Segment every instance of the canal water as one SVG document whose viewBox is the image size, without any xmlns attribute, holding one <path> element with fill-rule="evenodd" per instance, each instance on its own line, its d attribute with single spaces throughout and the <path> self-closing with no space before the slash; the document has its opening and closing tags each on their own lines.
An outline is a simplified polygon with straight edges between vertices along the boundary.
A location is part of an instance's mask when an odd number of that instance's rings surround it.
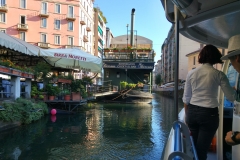
<svg viewBox="0 0 240 160">
<path fill-rule="evenodd" d="M 0 160 L 14 160 L 18 159 L 27 160 L 92 160 L 94 159 L 99 160 L 117 159 L 138 160 L 142 159 L 151 160 L 157 160 L 161 159 L 163 150 L 174 119 L 174 103 L 172 98 L 164 97 L 154 92 L 154 98 L 152 104 L 141 105 L 125 104 L 105 104 L 89 103 L 84 110 L 74 115 L 65 115 L 47 116 L 36 122 L 0 133 Z M 179 105 L 181 109 L 184 106 L 179 98 Z"/>
</svg>

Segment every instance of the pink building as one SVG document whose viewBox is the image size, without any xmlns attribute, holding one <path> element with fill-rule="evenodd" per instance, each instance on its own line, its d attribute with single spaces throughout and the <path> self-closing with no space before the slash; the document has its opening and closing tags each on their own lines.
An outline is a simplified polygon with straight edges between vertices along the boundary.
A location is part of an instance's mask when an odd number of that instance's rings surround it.
<svg viewBox="0 0 240 160">
<path fill-rule="evenodd" d="M 64 0 L 52 1 L 30 0 L 0 0 L 0 30 L 8 34 L 44 48 L 66 48 L 74 46 L 85 47 L 85 45 L 88 41 L 88 32 L 91 32 L 91 25 L 87 25 L 86 19 L 81 17 L 81 2 L 77 0 Z M 86 32 L 81 33 L 81 29 L 84 24 Z"/>
</svg>

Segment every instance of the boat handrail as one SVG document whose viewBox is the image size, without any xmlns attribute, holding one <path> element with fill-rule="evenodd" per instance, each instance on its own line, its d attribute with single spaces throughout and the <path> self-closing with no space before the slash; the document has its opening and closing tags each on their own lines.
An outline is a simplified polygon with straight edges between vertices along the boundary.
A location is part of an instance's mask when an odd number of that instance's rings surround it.
<svg viewBox="0 0 240 160">
<path fill-rule="evenodd" d="M 192 137 L 190 134 L 189 130 L 185 123 L 184 123 L 180 121 L 176 121 L 173 123 L 174 135 L 174 151 L 169 155 L 168 160 L 180 160 L 180 158 L 184 159 L 185 160 L 198 160 L 197 152 L 196 151 Z"/>
</svg>

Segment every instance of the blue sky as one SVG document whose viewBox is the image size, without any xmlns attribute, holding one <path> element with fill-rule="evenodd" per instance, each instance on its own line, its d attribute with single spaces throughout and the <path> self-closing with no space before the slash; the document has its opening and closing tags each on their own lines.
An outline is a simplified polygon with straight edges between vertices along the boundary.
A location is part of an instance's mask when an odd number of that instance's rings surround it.
<svg viewBox="0 0 240 160">
<path fill-rule="evenodd" d="M 167 21 L 162 4 L 161 4 L 160 0 L 95 0 L 94 7 L 99 7 L 103 14 L 106 18 L 108 23 L 106 25 L 113 33 L 114 37 L 127 34 L 127 29 L 126 25 L 129 24 L 128 28 L 130 31 L 131 17 L 131 12 L 132 8 L 135 8 L 135 21 L 134 30 L 137 30 L 137 34 L 145 37 L 153 41 L 153 49 L 156 51 L 155 62 L 160 59 L 161 51 L 161 46 L 167 36 L 169 30 L 171 26 L 171 23 Z"/>
</svg>

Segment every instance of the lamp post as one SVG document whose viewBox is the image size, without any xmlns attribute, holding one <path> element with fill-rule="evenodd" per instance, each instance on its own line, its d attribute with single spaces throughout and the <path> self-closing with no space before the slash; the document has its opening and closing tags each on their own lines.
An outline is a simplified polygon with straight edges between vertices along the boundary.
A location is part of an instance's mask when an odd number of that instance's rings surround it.
<svg viewBox="0 0 240 160">
<path fill-rule="evenodd" d="M 129 27 L 128 23 L 126 27 L 127 27 L 127 48 L 128 46 L 128 25 Z"/>
</svg>

